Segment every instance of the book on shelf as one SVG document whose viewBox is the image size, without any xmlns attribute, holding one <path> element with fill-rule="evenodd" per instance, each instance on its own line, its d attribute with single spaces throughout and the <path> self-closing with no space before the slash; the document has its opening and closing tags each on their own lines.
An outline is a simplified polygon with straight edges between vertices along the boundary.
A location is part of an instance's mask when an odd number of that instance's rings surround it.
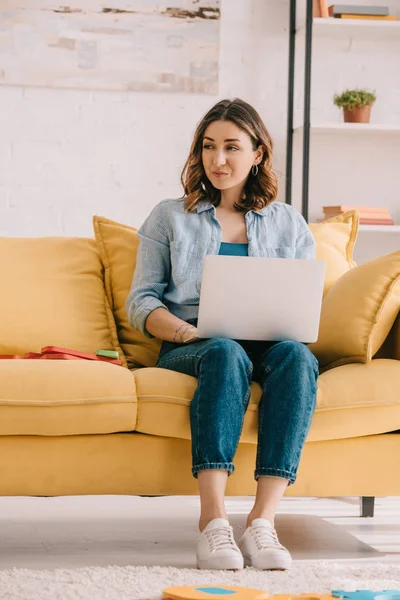
<svg viewBox="0 0 400 600">
<path fill-rule="evenodd" d="M 378 219 L 364 218 L 360 218 L 359 220 L 359 224 L 362 225 L 379 225 L 392 226 L 395 224 L 394 223 L 393 219 Z M 322 223 L 332 217 L 328 216 L 330 217 L 326 216 L 325 217 L 316 219 L 318 223 Z"/>
<path fill-rule="evenodd" d="M 391 217 L 389 213 L 384 214 L 376 213 L 366 213 L 358 211 L 359 217 L 363 219 L 385 220 L 391 220 Z"/>
<path fill-rule="evenodd" d="M 339 205 L 335 206 L 324 206 L 322 209 L 324 216 L 319 222 L 322 222 L 333 217 L 341 215 L 346 212 L 353 210 L 357 211 L 360 224 L 387 225 L 393 225 L 394 222 L 387 208 L 383 207 L 358 206 L 352 205 Z"/>
<path fill-rule="evenodd" d="M 391 216 L 389 214 L 371 213 L 366 213 L 359 211 L 357 211 L 360 218 L 361 219 L 370 219 L 383 221 L 387 220 L 391 220 Z M 324 213 L 324 218 L 333 218 L 333 217 L 342 215 L 344 213 Z"/>
<path fill-rule="evenodd" d="M 388 208 L 384 207 L 374 207 L 358 205 L 330 205 L 326 206 L 323 206 L 322 209 L 324 213 L 334 213 L 341 214 L 353 210 L 364 213 L 377 213 L 389 216 Z"/>
<path fill-rule="evenodd" d="M 358 5 L 335 4 L 328 7 L 329 16 L 333 16 L 346 14 L 357 15 L 365 15 L 388 16 L 389 14 L 389 6 Z"/>
<path fill-rule="evenodd" d="M 363 207 L 355 208 L 349 210 L 356 210 L 360 214 L 364 215 L 368 217 L 377 218 L 390 218 L 389 210 L 385 209 L 384 210 L 376 209 L 378 210 L 364 209 Z M 333 215 L 342 214 L 347 211 L 339 211 L 323 210 L 324 214 Z"/>
<path fill-rule="evenodd" d="M 365 15 L 351 14 L 342 14 L 340 15 L 335 15 L 335 18 L 340 19 L 348 19 L 369 20 L 390 21 L 395 21 L 399 19 L 396 15 L 380 16 Z"/>
<path fill-rule="evenodd" d="M 379 219 L 361 218 L 360 216 L 359 223 L 361 225 L 386 225 L 391 226 L 389 225 L 394 225 L 394 223 L 393 219 Z"/>
</svg>

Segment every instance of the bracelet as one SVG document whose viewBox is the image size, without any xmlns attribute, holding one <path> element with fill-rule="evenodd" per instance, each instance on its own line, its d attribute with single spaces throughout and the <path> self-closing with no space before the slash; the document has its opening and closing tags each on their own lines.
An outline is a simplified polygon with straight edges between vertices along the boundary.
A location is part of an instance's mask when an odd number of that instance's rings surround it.
<svg viewBox="0 0 400 600">
<path fill-rule="evenodd" d="M 173 338 L 173 342 L 176 343 L 182 343 L 182 338 L 186 331 L 191 329 L 194 327 L 191 325 L 186 323 L 182 325 L 176 330 L 176 331 Z M 180 341 L 178 342 L 176 342 L 176 338 L 179 330 L 185 326 L 185 328 L 182 333 L 181 331 Z"/>
<path fill-rule="evenodd" d="M 183 323 L 175 332 L 175 334 L 172 341 L 175 343 L 176 343 L 175 340 L 179 330 L 183 328 L 181 327 L 185 327 L 185 329 L 181 335 L 181 340 L 179 341 L 182 341 L 182 337 L 187 329 L 189 329 L 194 326 L 187 324 L 189 323 Z"/>
<path fill-rule="evenodd" d="M 177 334 L 180 329 L 186 325 L 186 323 L 184 323 L 180 326 L 179 327 L 175 332 L 173 339 L 174 344 L 175 343 L 175 339 Z"/>
<path fill-rule="evenodd" d="M 174 342 L 172 343 L 177 343 L 175 342 L 177 334 L 180 329 L 185 326 L 186 327 L 185 332 L 186 330 L 186 329 L 192 327 L 189 324 L 185 323 L 184 323 L 177 329 L 175 333 L 172 341 Z M 182 335 L 181 338 L 182 340 Z"/>
<path fill-rule="evenodd" d="M 180 335 L 180 338 L 179 343 L 183 343 L 183 336 L 185 335 L 186 331 L 191 329 L 191 327 L 189 324 L 188 326 L 184 328 Z"/>
</svg>

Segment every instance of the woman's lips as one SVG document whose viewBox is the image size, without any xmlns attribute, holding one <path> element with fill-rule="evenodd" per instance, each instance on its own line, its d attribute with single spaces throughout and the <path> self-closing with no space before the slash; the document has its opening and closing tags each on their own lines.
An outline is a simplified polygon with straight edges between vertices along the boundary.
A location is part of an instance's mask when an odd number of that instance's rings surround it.
<svg viewBox="0 0 400 600">
<path fill-rule="evenodd" d="M 217 172 L 213 172 L 213 174 L 214 176 L 219 178 L 224 177 L 230 175 L 227 173 Z"/>
</svg>

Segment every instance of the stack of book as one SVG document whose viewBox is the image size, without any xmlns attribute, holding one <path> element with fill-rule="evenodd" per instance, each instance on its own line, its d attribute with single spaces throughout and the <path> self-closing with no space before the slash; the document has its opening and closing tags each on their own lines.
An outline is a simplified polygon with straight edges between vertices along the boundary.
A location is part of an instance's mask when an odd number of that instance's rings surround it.
<svg viewBox="0 0 400 600">
<path fill-rule="evenodd" d="M 398 16 L 389 14 L 389 7 L 385 6 L 357 5 L 334 4 L 328 7 L 328 14 L 332 17 L 344 19 L 364 19 L 387 20 L 397 20 Z"/>
<path fill-rule="evenodd" d="M 324 218 L 318 220 L 318 222 L 322 222 L 333 217 L 340 215 L 348 211 L 355 210 L 359 213 L 360 221 L 358 223 L 368 225 L 394 225 L 394 222 L 386 208 L 361 206 L 324 206 L 323 208 Z"/>
</svg>

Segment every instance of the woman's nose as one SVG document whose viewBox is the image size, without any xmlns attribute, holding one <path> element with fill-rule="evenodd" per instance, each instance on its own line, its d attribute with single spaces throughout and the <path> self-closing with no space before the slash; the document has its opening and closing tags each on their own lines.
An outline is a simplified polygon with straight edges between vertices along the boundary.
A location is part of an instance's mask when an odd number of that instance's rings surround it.
<svg viewBox="0 0 400 600">
<path fill-rule="evenodd" d="M 213 161 L 216 167 L 217 166 L 223 165 L 226 163 L 226 159 L 225 154 L 223 151 L 217 151 L 214 156 L 214 160 Z"/>
</svg>

